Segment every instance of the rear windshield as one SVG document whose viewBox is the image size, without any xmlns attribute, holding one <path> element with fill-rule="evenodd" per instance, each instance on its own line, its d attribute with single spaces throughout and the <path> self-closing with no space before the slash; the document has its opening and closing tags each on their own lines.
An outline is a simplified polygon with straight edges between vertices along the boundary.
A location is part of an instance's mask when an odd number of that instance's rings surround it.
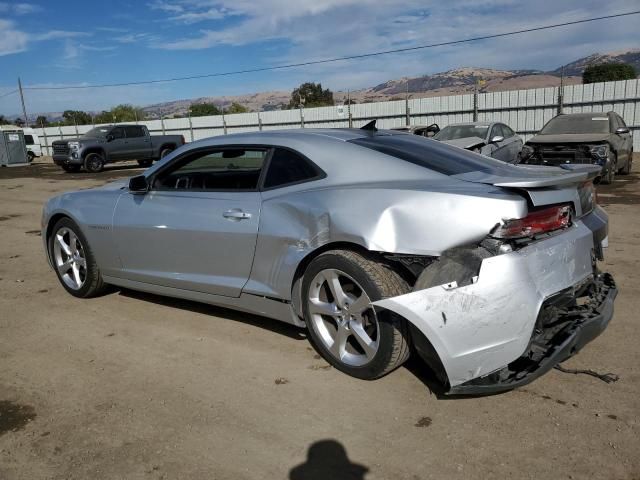
<svg viewBox="0 0 640 480">
<path fill-rule="evenodd" d="M 592 134 L 609 133 L 609 117 L 595 114 L 587 116 L 577 116 L 565 115 L 556 117 L 549 121 L 540 132 L 541 135 L 572 134 Z"/>
<path fill-rule="evenodd" d="M 461 138 L 478 137 L 483 139 L 486 137 L 488 129 L 488 125 L 454 125 L 450 126 L 447 126 L 434 136 L 435 139 L 442 141 L 459 139 Z"/>
<path fill-rule="evenodd" d="M 454 175 L 477 171 L 496 173 L 504 168 L 504 163 L 494 159 L 469 152 L 465 150 L 419 136 L 406 134 L 399 134 L 395 135 L 378 135 L 350 140 L 350 142 L 391 156 L 446 175 Z"/>
</svg>

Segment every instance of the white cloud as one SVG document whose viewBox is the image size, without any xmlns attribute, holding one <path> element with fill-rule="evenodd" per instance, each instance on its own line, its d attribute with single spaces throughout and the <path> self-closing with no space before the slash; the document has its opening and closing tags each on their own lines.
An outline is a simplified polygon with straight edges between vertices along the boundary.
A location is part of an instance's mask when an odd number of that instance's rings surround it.
<svg viewBox="0 0 640 480">
<path fill-rule="evenodd" d="M 21 52 L 27 49 L 29 38 L 27 34 L 17 29 L 11 21 L 0 19 L 0 56 L 8 55 Z"/>
<path fill-rule="evenodd" d="M 33 13 L 38 12 L 42 10 L 40 6 L 34 4 L 26 3 L 14 3 L 0 2 L 0 13 L 10 14 L 17 15 L 24 15 Z"/>
</svg>

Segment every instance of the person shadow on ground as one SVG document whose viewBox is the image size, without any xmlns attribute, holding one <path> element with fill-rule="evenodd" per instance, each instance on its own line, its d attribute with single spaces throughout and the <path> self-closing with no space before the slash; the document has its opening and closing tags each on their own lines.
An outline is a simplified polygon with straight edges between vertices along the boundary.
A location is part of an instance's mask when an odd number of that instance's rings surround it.
<svg viewBox="0 0 640 480">
<path fill-rule="evenodd" d="M 350 461 L 343 445 L 335 440 L 323 440 L 314 443 L 309 447 L 306 462 L 292 468 L 289 474 L 289 480 L 365 480 L 365 474 L 370 471 L 367 467 Z"/>
</svg>

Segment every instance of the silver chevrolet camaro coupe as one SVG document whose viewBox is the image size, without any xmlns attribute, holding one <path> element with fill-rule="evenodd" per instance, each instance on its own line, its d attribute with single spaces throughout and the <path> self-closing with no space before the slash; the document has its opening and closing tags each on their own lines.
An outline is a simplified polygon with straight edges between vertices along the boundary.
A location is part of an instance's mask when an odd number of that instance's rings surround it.
<svg viewBox="0 0 640 480">
<path fill-rule="evenodd" d="M 219 305 L 303 326 L 317 351 L 336 368 L 359 379 L 377 379 L 403 364 L 412 352 L 421 356 L 449 394 L 476 394 L 503 391 L 528 383 L 569 357 L 604 330 L 611 319 L 617 290 L 612 277 L 596 268 L 607 244 L 607 215 L 597 204 L 592 180 L 600 169 L 589 165 L 556 167 L 514 166 L 426 138 L 399 132 L 376 130 L 374 122 L 361 129 L 309 129 L 245 133 L 204 139 L 181 147 L 137 177 L 98 188 L 62 194 L 47 201 L 43 211 L 42 232 L 47 258 L 64 288 L 73 296 L 86 298 L 100 294 L 109 285 Z"/>
</svg>

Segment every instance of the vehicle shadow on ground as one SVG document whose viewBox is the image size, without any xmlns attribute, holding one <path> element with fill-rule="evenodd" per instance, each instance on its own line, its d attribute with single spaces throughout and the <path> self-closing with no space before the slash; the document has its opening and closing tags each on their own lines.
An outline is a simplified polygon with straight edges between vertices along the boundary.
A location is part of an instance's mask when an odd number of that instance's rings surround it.
<svg viewBox="0 0 640 480">
<path fill-rule="evenodd" d="M 149 302 L 167 307 L 175 308 L 205 315 L 213 316 L 261 328 L 297 340 L 306 340 L 307 338 L 304 329 L 295 326 L 287 323 L 265 317 L 237 311 L 221 307 L 193 301 L 157 295 L 155 294 L 131 290 L 122 288 L 118 290 L 118 294 L 126 297 Z"/>
<path fill-rule="evenodd" d="M 141 174 L 146 169 L 135 163 L 124 163 L 110 164 L 105 166 L 103 171 L 99 173 L 90 173 L 83 171 L 72 173 L 65 172 L 62 168 L 52 163 L 37 163 L 25 166 L 7 167 L 0 169 L 0 179 L 9 179 L 30 178 L 54 180 L 94 180 L 108 182 Z"/>
<path fill-rule="evenodd" d="M 309 448 L 307 454 L 307 458 L 305 462 L 292 468 L 289 473 L 289 480 L 364 480 L 365 476 L 369 471 L 368 467 L 352 462 L 348 457 L 345 447 L 338 441 L 330 439 L 315 442 Z"/>
<path fill-rule="evenodd" d="M 194 301 L 163 296 L 139 291 L 113 287 L 113 292 L 128 298 L 149 302 L 166 307 L 175 308 L 205 315 L 209 315 L 261 328 L 287 337 L 296 340 L 310 340 L 304 329 L 281 321 L 261 316 Z M 407 362 L 402 366 L 412 374 L 428 389 L 429 393 L 439 400 L 452 400 L 462 397 L 446 395 L 447 388 L 437 378 L 434 372 L 422 359 L 418 353 L 414 351 Z M 320 351 L 313 341 L 308 341 L 316 354 L 320 355 Z M 461 398 L 469 398 L 468 395 Z"/>
</svg>

